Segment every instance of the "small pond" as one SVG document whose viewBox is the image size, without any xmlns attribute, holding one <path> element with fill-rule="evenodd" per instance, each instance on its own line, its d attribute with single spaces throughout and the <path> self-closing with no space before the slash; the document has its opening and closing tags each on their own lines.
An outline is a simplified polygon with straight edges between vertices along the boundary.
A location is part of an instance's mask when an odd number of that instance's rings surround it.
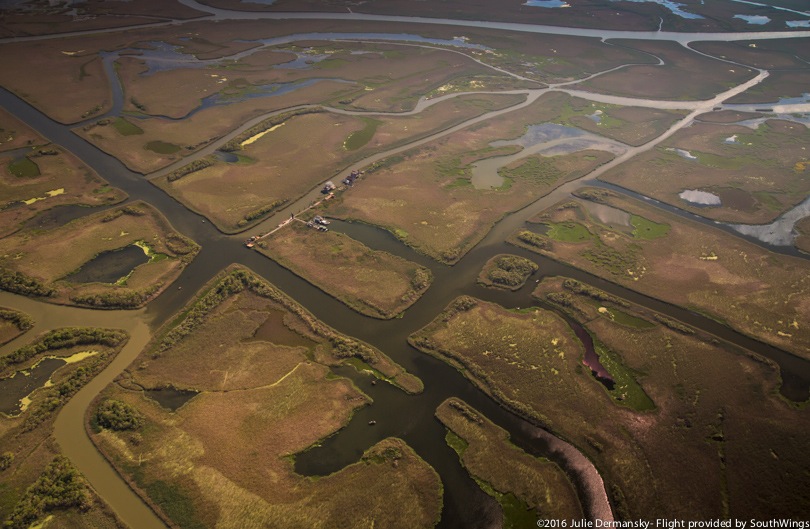
<svg viewBox="0 0 810 529">
<path fill-rule="evenodd" d="M 191 390 L 183 390 L 172 387 L 167 387 L 163 388 L 147 389 L 144 391 L 147 396 L 159 403 L 162 407 L 174 412 L 199 393 L 199 392 Z"/>
<path fill-rule="evenodd" d="M 632 228 L 631 221 L 631 215 L 627 212 L 611 206 L 585 200 L 582 204 L 590 216 L 606 226 L 617 228 L 624 228 L 629 230 Z"/>
<path fill-rule="evenodd" d="M 75 283 L 91 283 L 95 282 L 112 284 L 129 275 L 137 267 L 151 260 L 143 249 L 135 245 L 131 245 L 122 249 L 104 252 L 87 262 L 78 270 L 63 278 L 67 281 Z"/>
<path fill-rule="evenodd" d="M 678 196 L 683 200 L 695 206 L 701 206 L 705 207 L 712 206 L 718 206 L 722 205 L 721 198 L 718 196 L 712 193 L 695 189 L 689 189 L 681 192 Z"/>
<path fill-rule="evenodd" d="M 804 201 L 785 213 L 772 223 L 761 225 L 735 224 L 726 224 L 736 231 L 744 235 L 756 238 L 761 241 L 774 246 L 792 246 L 796 236 L 794 228 L 796 223 L 803 218 L 810 216 L 810 196 Z"/>
<path fill-rule="evenodd" d="M 511 155 L 494 157 L 481 160 L 472 165 L 471 176 L 471 182 L 476 189 L 496 188 L 504 184 L 504 178 L 498 173 L 499 169 L 528 156 L 538 154 L 545 156 L 556 156 L 569 154 L 588 149 L 604 150 L 616 154 L 622 153 L 626 148 L 617 143 L 578 128 L 550 123 L 529 126 L 523 136 L 509 140 L 498 140 L 490 143 L 490 146 L 495 148 L 515 145 L 523 148 L 518 152 Z"/>
<path fill-rule="evenodd" d="M 0 413 L 14 416 L 24 412 L 30 403 L 30 398 L 34 391 L 51 385 L 51 377 L 56 370 L 68 363 L 76 363 L 98 353 L 93 351 L 83 351 L 66 357 L 48 356 L 41 359 L 28 368 L 17 371 L 10 376 L 0 380 Z"/>
<path fill-rule="evenodd" d="M 274 309 L 254 334 L 253 339 L 256 340 L 266 341 L 274 344 L 292 347 L 305 347 L 310 348 L 316 345 L 314 341 L 292 330 L 284 324 L 284 313 Z"/>
<path fill-rule="evenodd" d="M 570 7 L 570 4 L 563 0 L 527 0 L 523 5 L 534 7 L 551 8 L 559 8 Z"/>
</svg>

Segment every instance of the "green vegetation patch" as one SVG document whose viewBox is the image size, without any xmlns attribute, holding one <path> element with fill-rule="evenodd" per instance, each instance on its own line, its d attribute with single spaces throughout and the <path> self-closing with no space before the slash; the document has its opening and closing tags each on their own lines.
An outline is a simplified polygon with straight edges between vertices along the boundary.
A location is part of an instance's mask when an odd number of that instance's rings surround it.
<svg viewBox="0 0 810 529">
<path fill-rule="evenodd" d="M 143 425 L 143 418 L 139 412 L 132 406 L 122 401 L 114 399 L 105 399 L 98 407 L 95 416 L 95 421 L 98 426 L 117 431 L 134 430 Z"/>
<path fill-rule="evenodd" d="M 17 504 L 3 526 L 9 529 L 26 529 L 48 514 L 54 511 L 76 508 L 80 510 L 86 510 L 90 508 L 91 502 L 90 492 L 84 479 L 66 457 L 60 455 L 55 457 L 35 483 L 31 485 Z"/>
<path fill-rule="evenodd" d="M 593 236 L 585 226 L 577 222 L 568 221 L 556 223 L 545 223 L 548 227 L 547 236 L 552 239 L 563 242 L 569 242 L 576 243 L 589 241 L 593 239 Z"/>
<path fill-rule="evenodd" d="M 122 117 L 119 117 L 114 120 L 112 124 L 119 133 L 124 136 L 139 135 L 144 134 L 144 130 Z"/>
<path fill-rule="evenodd" d="M 372 317 L 387 319 L 395 317 L 414 303 L 428 288 L 432 281 L 432 273 L 426 268 L 386 252 L 373 250 L 346 235 L 335 232 L 322 232 L 307 226 L 300 222 L 295 222 L 266 238 L 267 245 L 261 252 L 359 312 Z"/>
<path fill-rule="evenodd" d="M 191 499 L 179 488 L 161 480 L 157 480 L 146 484 L 145 488 L 147 493 L 152 500 L 159 505 L 164 512 L 180 527 L 184 529 L 204 529 L 207 527 L 200 522 L 196 515 L 196 509 Z"/>
<path fill-rule="evenodd" d="M 41 175 L 40 170 L 38 165 L 32 160 L 26 156 L 18 159 L 14 160 L 8 164 L 9 171 L 14 175 L 18 177 L 36 177 Z"/>
<path fill-rule="evenodd" d="M 0 308 L 0 319 L 10 323 L 17 327 L 18 331 L 26 331 L 33 327 L 34 321 L 32 317 L 23 312 L 11 309 Z"/>
<path fill-rule="evenodd" d="M 180 151 L 181 147 L 175 144 L 161 141 L 159 140 L 155 140 L 147 143 L 144 147 L 146 149 L 154 152 L 160 154 L 172 154 L 176 153 Z"/>
<path fill-rule="evenodd" d="M 630 220 L 631 224 L 634 228 L 632 234 L 634 238 L 641 239 L 654 239 L 666 236 L 669 233 L 671 226 L 665 223 L 657 223 L 647 219 L 638 215 L 631 215 Z"/>
<path fill-rule="evenodd" d="M 637 329 L 647 329 L 654 328 L 655 324 L 645 319 L 637 317 L 612 307 L 600 307 L 600 313 L 602 313 L 612 321 L 616 323 Z"/>
<path fill-rule="evenodd" d="M 637 411 L 648 411 L 657 408 L 654 403 L 636 380 L 637 374 L 624 365 L 619 356 L 591 333 L 595 351 L 599 358 L 599 362 L 607 369 L 614 381 L 614 387 L 609 392 L 612 398 L 620 404 Z"/>
<path fill-rule="evenodd" d="M 367 118 L 361 118 L 364 124 L 364 128 L 351 134 L 344 143 L 344 148 L 348 151 L 354 151 L 366 145 L 372 138 L 376 132 L 377 128 L 383 123 L 381 121 L 371 118 Z"/>
<path fill-rule="evenodd" d="M 513 168 L 501 168 L 498 172 L 499 175 L 509 180 L 522 179 L 531 181 L 537 184 L 548 185 L 552 185 L 565 174 L 556 165 L 553 160 L 546 157 L 532 156 Z"/>
</svg>

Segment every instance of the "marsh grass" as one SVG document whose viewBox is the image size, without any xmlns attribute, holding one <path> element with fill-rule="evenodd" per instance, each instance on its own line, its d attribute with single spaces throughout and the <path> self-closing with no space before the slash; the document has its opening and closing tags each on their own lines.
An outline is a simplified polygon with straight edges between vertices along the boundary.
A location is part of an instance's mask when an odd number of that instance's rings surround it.
<svg viewBox="0 0 810 529">
<path fill-rule="evenodd" d="M 531 260 L 517 256 L 506 254 L 500 254 L 490 259 L 484 266 L 478 277 L 478 282 L 488 286 L 517 290 L 521 288 L 532 274 L 536 272 L 539 267 Z"/>
<path fill-rule="evenodd" d="M 656 298 L 700 312 L 737 330 L 802 356 L 807 356 L 807 346 L 810 342 L 810 329 L 800 323 L 808 314 L 808 307 L 797 302 L 797 297 L 810 290 L 810 267 L 805 260 L 771 253 L 758 246 L 715 229 L 680 218 L 659 209 L 654 209 L 631 198 L 604 191 L 599 198 L 604 203 L 646 220 L 635 223 L 643 230 L 640 237 L 612 229 L 584 215 L 578 216 L 578 220 L 594 237 L 589 243 L 571 243 L 554 239 L 553 251 L 528 245 L 526 247 Z M 571 208 L 552 207 L 543 212 L 542 223 L 574 222 L 570 220 L 582 206 Z M 577 204 L 582 199 L 576 198 L 572 203 Z"/>
<path fill-rule="evenodd" d="M 122 117 L 119 117 L 114 120 L 112 124 L 119 133 L 124 136 L 139 135 L 145 134 L 144 133 L 143 129 Z"/>
<path fill-rule="evenodd" d="M 369 366 L 395 383 L 399 377 L 390 368 L 399 368 L 379 352 L 330 329 L 269 284 L 243 269 L 230 269 L 205 288 L 193 304 L 161 332 L 124 377 L 125 384 L 109 386 L 104 396 L 125 402 L 145 418 L 136 438 L 130 433 L 106 430 L 93 436 L 100 449 L 135 483 L 137 489 L 173 523 L 184 527 L 213 526 L 254 528 L 295 526 L 310 527 L 373 525 L 404 528 L 434 526 L 441 512 L 441 485 L 436 473 L 400 439 L 383 439 L 367 450 L 359 461 L 333 474 L 313 479 L 298 475 L 293 470 L 294 456 L 333 434 L 349 421 L 355 410 L 371 401 L 347 379 L 335 376 L 327 366 L 352 362 L 362 369 Z M 168 383 L 179 388 L 194 386 L 200 393 L 172 414 L 141 394 L 139 388 Z"/>
<path fill-rule="evenodd" d="M 419 299 L 429 287 L 432 281 L 432 274 L 428 269 L 386 252 L 373 250 L 346 235 L 332 231 L 324 233 L 297 222 L 290 226 L 278 231 L 267 239 L 268 245 L 259 251 L 336 298 L 360 313 L 377 318 L 388 319 L 395 317 Z"/>
<path fill-rule="evenodd" d="M 578 518 L 583 514 L 574 488 L 563 471 L 555 464 L 547 460 L 529 455 L 510 442 L 508 434 L 461 400 L 449 398 L 439 406 L 436 412 L 437 417 L 447 429 L 445 440 L 456 452 L 465 468 L 486 493 L 494 497 L 502 507 L 504 514 L 504 527 L 522 528 L 530 525 L 536 527 L 537 518 Z"/>
<path fill-rule="evenodd" d="M 0 275 L 6 288 L 12 288 L 25 295 L 47 295 L 56 301 L 98 306 L 132 308 L 142 305 L 166 287 L 193 258 L 199 249 L 196 244 L 175 232 L 167 220 L 150 206 L 136 202 L 126 206 L 85 216 L 59 227 L 48 230 L 26 230 L 2 239 L 0 246 L 7 257 L 0 259 Z M 155 256 L 161 254 L 167 257 L 157 257 L 134 269 L 127 279 L 126 286 L 99 283 L 75 284 L 61 280 L 102 253 L 126 247 L 136 243 L 148 247 Z"/>
<path fill-rule="evenodd" d="M 8 170 L 15 176 L 21 178 L 31 178 L 39 176 L 41 173 L 38 165 L 28 157 L 25 156 L 8 163 Z"/>
</svg>

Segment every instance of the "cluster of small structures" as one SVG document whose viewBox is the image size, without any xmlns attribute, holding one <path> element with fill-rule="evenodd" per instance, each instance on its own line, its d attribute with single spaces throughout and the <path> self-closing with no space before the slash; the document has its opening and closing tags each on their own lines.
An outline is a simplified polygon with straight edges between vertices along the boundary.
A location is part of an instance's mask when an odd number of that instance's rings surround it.
<svg viewBox="0 0 810 529">
<path fill-rule="evenodd" d="M 321 191 L 326 197 L 322 200 L 328 200 L 334 198 L 334 192 L 342 190 L 348 187 L 352 187 L 356 181 L 363 173 L 361 170 L 354 170 L 341 182 L 344 186 L 339 188 L 331 181 L 327 181 Z M 277 230 L 282 228 L 294 220 L 302 221 L 296 218 L 295 214 L 291 214 L 289 219 L 287 219 L 278 225 L 279 226 L 270 232 L 249 237 L 244 243 L 247 248 L 253 248 L 260 239 L 269 235 Z M 312 220 L 305 222 L 307 226 L 323 232 L 328 232 L 327 226 L 332 222 L 317 214 Z M 320 200 L 311 205 L 308 210 L 320 204 Z"/>
<path fill-rule="evenodd" d="M 307 226 L 318 230 L 324 232 L 328 231 L 327 225 L 332 222 L 328 220 L 319 215 L 317 215 L 310 221 L 306 223 Z"/>
</svg>

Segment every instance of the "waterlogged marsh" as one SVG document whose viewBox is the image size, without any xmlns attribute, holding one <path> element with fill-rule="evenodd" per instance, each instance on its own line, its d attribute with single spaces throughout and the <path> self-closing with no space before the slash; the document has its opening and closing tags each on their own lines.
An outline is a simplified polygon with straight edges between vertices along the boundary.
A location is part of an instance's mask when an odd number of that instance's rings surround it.
<svg viewBox="0 0 810 529">
<path fill-rule="evenodd" d="M 66 364 L 76 363 L 98 354 L 98 351 L 82 351 L 65 357 L 47 356 L 41 358 L 28 368 L 16 371 L 10 375 L 0 379 L 0 413 L 12 416 L 16 416 L 26 411 L 31 404 L 33 392 L 39 389 L 53 386 L 52 376 L 58 369 Z"/>
<path fill-rule="evenodd" d="M 30 229 L 0 240 L 0 248 L 5 256 L 0 261 L 5 277 L 4 288 L 14 292 L 31 295 L 46 296 L 56 301 L 95 306 L 134 308 L 143 304 L 167 286 L 193 258 L 198 249 L 197 245 L 174 231 L 167 221 L 157 211 L 143 203 L 134 203 L 123 207 L 89 215 L 49 230 Z M 100 254 L 117 250 L 130 247 L 129 253 L 141 255 L 152 253 L 148 263 L 132 268 L 134 255 L 112 253 L 101 259 L 125 258 L 122 268 L 131 271 L 120 284 L 88 283 L 76 283 L 60 280 L 90 263 Z M 79 274 L 79 279 L 96 280 L 113 278 L 94 275 L 97 267 L 106 265 L 90 264 L 90 268 Z M 117 281 L 123 276 L 117 275 L 110 283 Z"/>
<path fill-rule="evenodd" d="M 726 124 L 696 123 L 678 132 L 655 149 L 650 150 L 604 173 L 599 178 L 713 220 L 750 224 L 765 224 L 804 201 L 810 191 L 810 182 L 805 175 L 805 164 L 808 155 L 805 147 L 810 139 L 810 130 L 804 125 L 781 120 L 768 120 L 748 127 L 741 124 Z"/>
<path fill-rule="evenodd" d="M 808 330 L 800 323 L 806 319 L 806 307 L 796 300 L 796 296 L 810 287 L 807 260 L 772 254 L 759 247 L 718 230 L 712 230 L 691 221 L 680 221 L 670 214 L 605 190 L 580 191 L 598 198 L 600 202 L 619 208 L 647 221 L 643 231 L 636 230 L 630 235 L 617 233 L 581 214 L 581 199 L 572 200 L 569 207 L 554 207 L 547 210 L 541 222 L 574 223 L 587 235 L 574 241 L 557 238 L 552 241 L 546 238 L 546 246 L 525 246 L 534 251 L 552 253 L 555 258 L 597 275 L 628 286 L 647 295 L 707 314 L 746 334 L 754 336 L 803 357 L 807 356 Z"/>
<path fill-rule="evenodd" d="M 189 215 L 178 215 L 179 218 L 184 218 L 187 222 L 181 224 L 183 228 L 189 230 L 189 233 L 202 234 L 201 239 L 205 245 L 210 245 L 217 250 L 231 248 L 232 250 L 240 250 L 244 253 L 240 254 L 235 252 L 221 252 L 217 251 L 215 257 L 210 253 L 208 257 L 214 257 L 213 259 L 206 259 L 205 263 L 199 265 L 194 272 L 194 278 L 190 281 L 185 281 L 179 284 L 185 287 L 197 281 L 198 286 L 202 280 L 201 276 L 215 268 L 213 262 L 216 262 L 219 267 L 227 258 L 231 257 L 231 253 L 238 259 L 243 259 L 249 262 L 253 263 L 255 258 L 250 255 L 245 254 L 242 248 L 237 249 L 238 241 L 230 241 L 228 242 L 222 241 L 216 236 L 203 229 L 198 228 L 205 223 L 200 224 L 199 219 Z M 305 299 L 315 307 L 322 309 L 322 307 L 334 308 L 338 306 L 329 299 L 319 295 L 313 291 L 306 288 L 302 288 L 300 282 L 295 278 L 287 274 L 286 275 L 280 271 L 271 263 L 264 262 L 260 266 L 263 272 L 269 275 L 282 277 L 286 280 L 282 284 L 291 291 L 296 293 L 297 298 L 303 291 L 302 299 Z M 632 236 L 636 239 L 636 235 L 632 235 L 633 232 L 638 232 L 639 236 L 638 238 L 645 241 L 647 237 L 660 236 L 659 226 L 665 224 L 660 222 L 656 223 L 652 223 L 638 222 L 639 216 L 635 215 L 631 217 L 630 223 L 632 230 L 628 227 L 628 231 L 630 231 Z M 591 111 L 583 111 L 582 119 L 589 123 L 595 127 L 601 127 L 606 131 L 610 131 L 613 125 L 610 118 L 616 114 L 611 115 L 603 111 L 602 115 L 595 111 L 587 109 Z M 188 142 L 188 137 L 178 134 L 177 138 L 182 139 L 172 139 L 159 136 L 146 142 L 147 143 L 161 149 L 163 149 L 165 144 L 171 144 L 175 150 L 179 148 L 190 147 L 195 148 L 196 143 Z M 600 313 L 600 317 L 606 319 L 610 318 L 615 322 L 633 328 L 634 321 L 623 312 L 618 310 L 613 310 L 609 307 L 606 307 L 606 316 Z M 382 461 L 391 461 L 386 457 L 393 456 L 395 464 L 397 460 L 396 457 L 398 454 L 396 446 L 389 445 L 381 452 L 372 453 L 368 455 L 367 460 L 375 463 Z M 228 118 L 217 124 L 224 129 L 228 126 L 229 120 L 235 121 L 239 119 L 239 112 L 244 111 L 249 106 L 255 111 L 259 110 L 259 105 L 253 106 L 255 100 L 248 105 L 243 105 L 247 102 L 238 103 L 230 110 L 234 110 L 233 116 L 225 116 Z M 442 285 L 439 295 L 435 295 L 431 296 L 431 303 L 437 306 L 442 303 L 436 300 L 445 300 L 447 292 L 453 291 L 454 286 L 458 287 L 462 285 L 461 281 L 454 282 L 451 278 L 447 286 Z M 348 312 L 344 313 L 338 308 L 333 321 L 338 321 L 340 326 L 347 325 L 354 325 L 357 321 L 357 317 Z M 155 306 L 159 314 L 162 309 L 164 314 L 167 313 L 166 307 L 170 306 L 173 302 L 184 297 L 184 295 L 176 293 L 173 289 L 170 296 L 167 291 L 166 301 L 157 303 Z M 195 129 L 194 133 L 199 135 L 199 141 L 206 140 L 204 133 L 214 130 L 205 126 L 211 123 L 206 123 L 205 121 L 195 120 L 195 123 L 190 127 Z M 262 325 L 263 331 L 258 330 L 254 334 L 253 340 L 258 335 L 266 336 L 273 333 L 272 327 L 277 327 L 277 320 L 269 323 L 267 321 Z M 412 320 L 414 317 L 418 320 L 428 317 L 431 310 L 429 307 L 427 309 L 423 308 L 412 312 L 413 316 L 409 313 L 407 319 Z M 488 409 L 485 405 L 483 409 L 487 409 L 487 415 L 502 418 L 504 413 L 491 405 Z M 418 444 L 421 440 L 434 441 L 440 441 L 439 436 L 434 438 L 429 435 L 425 435 L 424 438 L 421 434 L 412 436 Z M 413 95 L 419 92 L 423 88 L 421 86 L 411 91 L 407 96 L 411 98 L 401 102 L 394 102 L 398 104 L 406 105 L 413 100 Z M 156 193 L 147 193 L 155 198 L 166 207 L 167 211 L 173 211 L 175 206 L 167 206 L 165 201 L 161 202 L 162 195 Z M 539 57 L 537 61 L 528 61 L 524 68 L 528 69 L 537 68 L 536 64 L 541 64 Z M 340 62 L 338 61 L 322 60 L 317 64 L 325 63 L 330 69 Z M 465 82 L 453 83 L 454 86 L 467 86 L 471 87 L 476 86 L 480 88 L 479 84 Z M 469 279 L 475 274 L 470 274 L 469 270 L 464 268 L 460 268 L 460 272 L 465 278 Z M 535 168 L 530 164 L 530 165 L 512 168 L 522 171 L 531 171 Z M 637 123 L 632 126 L 625 127 L 626 131 L 634 131 L 643 128 Z M 550 60 L 546 62 L 550 68 L 554 68 L 556 64 L 560 64 L 565 61 L 556 61 Z M 369 331 L 369 335 L 377 337 L 377 335 L 388 334 L 383 330 L 378 331 Z M 160 497 L 162 491 L 159 487 L 151 489 L 153 494 Z M 220 86 L 225 83 L 220 83 L 222 77 L 218 75 L 215 80 L 212 76 L 211 81 L 216 83 Z M 381 108 L 388 105 L 394 100 L 387 100 L 382 102 L 377 102 Z M 309 88 L 305 88 L 296 95 L 304 99 L 308 96 L 304 92 Z M 368 432 L 375 430 L 366 425 L 364 420 L 360 426 Z M 428 448 L 426 453 L 430 454 L 434 459 L 430 461 L 432 465 L 437 458 L 433 456 L 434 451 Z M 224 114 L 212 112 L 208 117 L 213 121 L 215 116 L 221 116 Z M 713 260 L 716 256 L 709 252 L 705 256 L 709 261 Z M 563 237 L 563 230 L 554 230 L 553 232 L 558 236 Z M 361 332 L 368 332 L 358 323 L 356 328 Z M 407 236 L 407 231 L 401 228 L 398 234 Z M 402 353 L 404 360 L 409 360 L 412 358 L 406 353 Z M 569 47 L 562 51 L 570 55 L 573 50 Z M 466 391 L 467 386 L 462 383 L 456 386 Z M 720 456 L 720 462 L 725 461 L 725 450 Z M 292 375 L 288 376 L 286 380 L 292 379 L 298 372 L 297 369 Z M 574 68 L 570 66 L 559 66 L 559 68 L 570 70 Z M 153 156 L 160 153 L 149 151 L 146 156 Z M 441 275 L 445 281 L 452 276 L 446 274 Z M 373 99 L 366 98 L 364 104 L 374 102 Z M 117 133 L 121 133 L 118 126 L 113 129 L 109 129 Z M 443 468 L 442 472 L 447 472 L 447 468 L 437 464 L 437 468 Z M 395 325 L 389 328 L 401 329 L 404 327 Z M 622 496 L 612 488 L 612 493 L 620 497 Z M 287 336 L 285 340 L 295 341 L 293 337 Z M 134 138 L 138 134 L 130 134 L 127 138 Z M 555 265 L 543 259 L 543 262 L 547 265 Z M 216 132 L 211 132 L 208 137 L 216 136 Z M 308 95 L 312 95 L 318 90 L 311 90 Z M 237 161 L 242 162 L 246 161 L 237 156 Z M 731 203 L 725 200 L 727 196 L 723 195 L 723 199 L 724 203 Z M 457 179 L 454 184 L 464 185 Z M 292 99 L 283 95 L 288 103 Z M 447 520 L 454 520 L 452 513 Z M 217 53 L 215 52 L 210 52 L 209 58 Z M 385 384 L 380 384 L 379 387 L 390 387 Z M 716 436 L 713 436 L 712 442 L 717 442 Z M 182 517 L 182 513 L 174 513 L 174 515 Z M 474 266 L 476 272 L 481 266 Z M 359 454 L 350 461 L 356 461 Z M 255 262 L 260 262 L 260 258 L 256 257 Z M 92 68 L 88 66 L 88 71 L 92 73 Z M 307 348 L 307 344 L 299 344 L 303 347 Z M 515 65 L 516 68 L 520 68 L 524 65 Z M 157 141 L 164 142 L 159 144 L 152 142 Z M 596 439 L 594 443 L 598 444 L 600 440 Z M 193 227 L 192 222 L 196 223 L 196 228 Z M 238 520 L 234 523 L 238 523 L 245 520 Z M 331 312 L 327 308 L 324 312 Z M 196 115 L 192 118 L 197 118 L 200 116 Z M 134 190 L 137 186 L 133 185 L 132 187 Z M 167 146 L 164 150 L 169 151 Z M 229 243 L 234 243 L 230 246 L 228 246 Z M 392 391 L 399 391 L 393 388 Z M 557 40 L 554 42 L 559 42 L 562 40 Z M 334 317 L 330 313 L 329 317 Z M 448 226 L 451 231 L 453 228 Z M 531 163 L 537 163 L 535 160 Z M 259 339 L 258 341 L 267 341 Z M 351 444 L 353 441 L 347 441 Z M 381 428 L 380 424 L 377 428 Z M 782 451 L 780 448 L 780 456 Z M 429 297 L 431 292 L 428 292 Z M 385 327 L 380 328 L 385 330 Z M 348 447 L 349 451 L 352 448 Z M 527 38 L 526 41 L 531 40 Z M 170 302 L 169 299 L 174 300 Z M 358 319 L 362 321 L 363 318 Z M 283 320 L 281 324 L 283 327 Z M 194 402 L 191 400 L 190 404 Z M 390 322 L 395 324 L 396 322 Z M 608 512 L 610 510 L 608 506 Z M 466 490 L 462 488 L 461 490 Z"/>
<path fill-rule="evenodd" d="M 573 336 L 550 324 L 542 309 L 511 311 L 490 303 L 465 298 L 457 300 L 429 325 L 411 337 L 411 343 L 424 352 L 446 359 L 500 402 L 568 437 L 594 460 L 611 486 L 614 495 L 634 500 L 617 504 L 617 510 L 628 516 L 678 516 L 686 503 L 706 516 L 723 511 L 724 498 L 744 493 L 760 479 L 748 472 L 752 465 L 761 471 L 772 488 L 757 495 L 750 510 L 769 510 L 767 503 L 782 494 L 804 494 L 793 490 L 800 482 L 780 483 L 778 466 L 764 448 L 775 440 L 770 431 L 746 429 L 747 420 L 768 424 L 771 412 L 805 422 L 807 415 L 769 395 L 778 379 L 772 368 L 663 325 L 642 328 L 602 316 L 587 295 L 569 306 L 587 313 L 588 328 L 604 347 L 621 352 L 616 360 L 630 378 L 616 383 L 622 399 L 615 399 L 583 369 Z M 627 406 L 635 401 L 628 383 L 643 387 L 644 397 L 655 405 L 655 413 Z M 724 470 L 736 480 L 733 487 L 726 486 L 717 458 L 733 453 L 753 458 L 729 461 Z M 802 458 L 797 440 L 785 439 L 778 450 L 792 458 Z M 750 368 L 758 371 L 757 384 L 741 386 L 738 382 Z M 756 403 L 750 419 L 747 404 L 718 414 L 718 406 L 730 403 Z M 696 471 L 703 486 L 699 491 L 693 486 Z M 544 284 L 544 292 L 561 292 Z M 684 459 L 702 464 L 683 466 Z M 780 422 L 780 428 L 790 430 L 788 422 Z M 713 442 L 704 443 L 707 430 Z M 694 361 L 710 357 L 711 361 Z"/>
<path fill-rule="evenodd" d="M 385 439 L 364 452 L 361 462 L 315 482 L 293 472 L 287 456 L 301 451 L 343 426 L 354 410 L 368 404 L 370 399 L 344 378 L 331 375 L 329 367 L 356 356 L 381 371 L 394 383 L 405 383 L 409 375 L 373 348 L 340 335 L 321 323 L 273 287 L 241 269 L 223 276 L 175 326 L 165 330 L 160 339 L 141 356 L 140 368 L 129 370 L 129 384 L 109 386 L 106 396 L 127 403 L 145 419 L 138 450 L 150 459 L 147 471 L 132 474 L 139 489 L 149 494 L 160 481 L 171 483 L 175 495 L 192 507 L 185 515 L 173 510 L 171 503 L 152 497 L 172 518 L 189 521 L 271 525 L 331 523 L 340 518 L 356 522 L 358 516 L 384 521 L 392 527 L 430 526 L 437 520 L 442 501 L 437 474 L 401 440 Z M 170 384 L 177 389 L 194 387 L 200 393 L 172 413 L 181 421 L 170 420 L 169 412 L 139 395 L 138 387 L 164 387 Z M 94 437 L 106 455 L 125 468 L 134 468 L 130 440 L 106 429 Z M 276 326 L 280 318 L 286 330 L 257 339 L 257 329 L 266 329 L 268 319 Z M 357 505 L 359 483 L 374 495 L 362 498 L 362 508 Z M 191 361 L 211 365 L 208 371 L 188 369 Z M 231 450 L 234 445 L 257 447 L 249 454 Z M 211 502 L 224 508 L 213 514 L 203 507 Z M 292 332 L 307 345 L 288 345 Z M 184 462 L 184 470 L 178 474 L 175 470 L 178 459 Z"/>
</svg>

